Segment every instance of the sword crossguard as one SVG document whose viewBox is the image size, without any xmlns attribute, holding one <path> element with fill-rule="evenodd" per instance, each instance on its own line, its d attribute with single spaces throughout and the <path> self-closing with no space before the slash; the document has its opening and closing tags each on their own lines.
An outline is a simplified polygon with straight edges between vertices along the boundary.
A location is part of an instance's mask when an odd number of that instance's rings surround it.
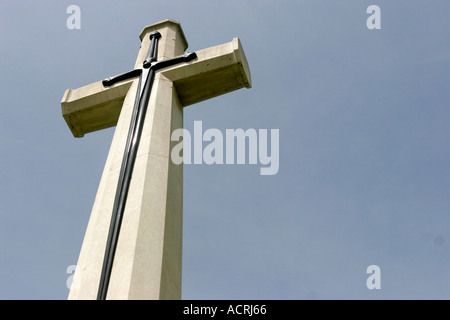
<svg viewBox="0 0 450 320">
<path fill-rule="evenodd" d="M 107 87 L 111 86 L 120 81 L 127 80 L 134 77 L 141 75 L 143 68 L 147 69 L 151 67 L 154 71 L 177 64 L 183 62 L 189 62 L 197 58 L 196 52 L 187 52 L 180 56 L 165 60 L 157 61 L 157 44 L 159 38 L 161 38 L 161 34 L 157 31 L 150 34 L 151 44 L 146 57 L 143 63 L 143 67 L 139 69 L 135 69 L 128 72 L 107 78 L 102 81 L 103 86 Z"/>
<path fill-rule="evenodd" d="M 118 82 L 130 79 L 138 76 L 142 73 L 142 69 L 133 69 L 131 71 L 107 78 L 102 81 L 103 86 L 108 87 L 106 86 L 111 86 Z"/>
<path fill-rule="evenodd" d="M 185 62 L 189 62 L 197 58 L 197 54 L 194 52 L 187 52 L 183 55 L 185 58 Z"/>
<path fill-rule="evenodd" d="M 177 64 L 183 62 L 189 62 L 197 58 L 197 54 L 194 52 L 187 52 L 181 56 L 175 57 L 170 59 L 154 62 L 149 66 L 154 70 L 154 71 Z"/>
</svg>

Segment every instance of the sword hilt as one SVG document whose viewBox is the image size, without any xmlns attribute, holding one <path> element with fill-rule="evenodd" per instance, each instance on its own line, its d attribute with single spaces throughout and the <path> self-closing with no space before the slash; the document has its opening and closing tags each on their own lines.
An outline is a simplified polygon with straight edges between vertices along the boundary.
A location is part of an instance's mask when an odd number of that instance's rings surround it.
<svg viewBox="0 0 450 320">
<path fill-rule="evenodd" d="M 157 31 L 151 33 L 149 37 L 151 41 L 150 47 L 147 53 L 147 55 L 143 63 L 144 68 L 147 68 L 151 66 L 151 63 L 157 60 L 157 55 L 158 39 L 161 38 L 161 34 Z"/>
</svg>

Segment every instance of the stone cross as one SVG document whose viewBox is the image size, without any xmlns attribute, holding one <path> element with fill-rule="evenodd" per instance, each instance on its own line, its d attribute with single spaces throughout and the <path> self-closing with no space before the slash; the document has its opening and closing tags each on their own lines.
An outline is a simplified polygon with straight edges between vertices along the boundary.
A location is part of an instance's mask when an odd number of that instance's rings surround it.
<svg viewBox="0 0 450 320">
<path fill-rule="evenodd" d="M 250 72 L 240 40 L 236 37 L 231 42 L 195 52 L 195 58 L 180 63 L 163 65 L 155 71 L 148 102 L 146 106 L 145 117 L 130 180 L 111 268 L 102 299 L 181 299 L 183 166 L 172 163 L 170 155 L 175 142 L 170 141 L 172 132 L 183 127 L 183 107 L 245 87 L 251 88 Z M 129 138 L 130 126 L 134 117 L 133 112 L 141 79 L 125 77 L 123 81 L 108 85 L 101 81 L 76 89 L 67 89 L 61 103 L 63 116 L 75 137 L 106 128 L 116 126 L 113 138 L 87 228 L 68 299 L 100 299 L 110 230 L 113 220 L 114 204 Z M 170 19 L 144 27 L 140 35 L 141 45 L 134 69 L 141 68 L 147 61 L 150 53 L 157 53 L 156 61 L 173 61 L 175 57 L 183 55 L 188 45 L 179 23 Z M 152 52 L 151 45 L 155 43 L 150 36 L 156 32 L 160 35 L 156 50 Z"/>
</svg>

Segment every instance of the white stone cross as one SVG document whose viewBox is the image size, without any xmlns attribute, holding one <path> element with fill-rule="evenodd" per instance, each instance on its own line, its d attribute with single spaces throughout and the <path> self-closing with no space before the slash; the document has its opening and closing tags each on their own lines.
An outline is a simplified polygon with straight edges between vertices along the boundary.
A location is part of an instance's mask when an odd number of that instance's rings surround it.
<svg viewBox="0 0 450 320">
<path fill-rule="evenodd" d="M 170 153 L 175 143 L 171 141 L 172 131 L 183 127 L 183 107 L 244 87 L 251 88 L 250 71 L 239 39 L 235 38 L 231 42 L 202 50 L 196 51 L 197 58 L 189 62 L 177 64 L 158 70 L 155 75 L 128 193 L 107 291 L 106 299 L 181 299 L 183 166 L 175 164 L 171 161 Z M 132 78 L 105 88 L 101 81 L 76 89 L 67 89 L 61 103 L 63 116 L 75 137 L 116 125 L 113 138 L 87 228 L 68 299 L 97 299 L 103 263 L 115 196 L 138 84 L 137 78 Z M 160 32 L 157 61 L 166 60 L 183 54 L 188 45 L 179 23 L 170 19 L 145 27 L 140 36 L 142 43 L 134 68 L 142 66 L 150 45 L 150 34 L 156 31 Z"/>
</svg>

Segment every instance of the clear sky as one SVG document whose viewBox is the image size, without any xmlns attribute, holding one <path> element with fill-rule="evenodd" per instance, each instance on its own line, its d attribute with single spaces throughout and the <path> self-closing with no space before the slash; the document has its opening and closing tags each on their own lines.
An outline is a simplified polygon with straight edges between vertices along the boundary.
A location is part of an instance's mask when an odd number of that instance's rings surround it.
<svg viewBox="0 0 450 320">
<path fill-rule="evenodd" d="M 133 68 L 140 43 L 138 36 L 144 26 L 169 18 L 180 22 L 192 51 L 228 42 L 237 36 L 241 39 L 251 70 L 253 88 L 241 90 L 185 108 L 185 128 L 192 130 L 194 121 L 201 120 L 205 129 L 280 129 L 279 171 L 275 176 L 260 176 L 259 165 L 184 165 L 184 214 L 183 299 L 450 299 L 450 29 L 448 0 L 348 0 L 106 1 L 0 1 L 0 280 L 0 299 L 67 299 L 67 268 L 76 263 L 114 128 L 74 139 L 61 114 L 60 101 L 66 88 L 77 88 Z M 81 8 L 81 29 L 67 29 L 67 6 L 74 4 Z M 368 290 L 366 268 L 374 264 L 380 267 L 381 289 Z M 367 29 L 368 7 L 375 4 L 381 8 L 381 29 Z"/>
</svg>

